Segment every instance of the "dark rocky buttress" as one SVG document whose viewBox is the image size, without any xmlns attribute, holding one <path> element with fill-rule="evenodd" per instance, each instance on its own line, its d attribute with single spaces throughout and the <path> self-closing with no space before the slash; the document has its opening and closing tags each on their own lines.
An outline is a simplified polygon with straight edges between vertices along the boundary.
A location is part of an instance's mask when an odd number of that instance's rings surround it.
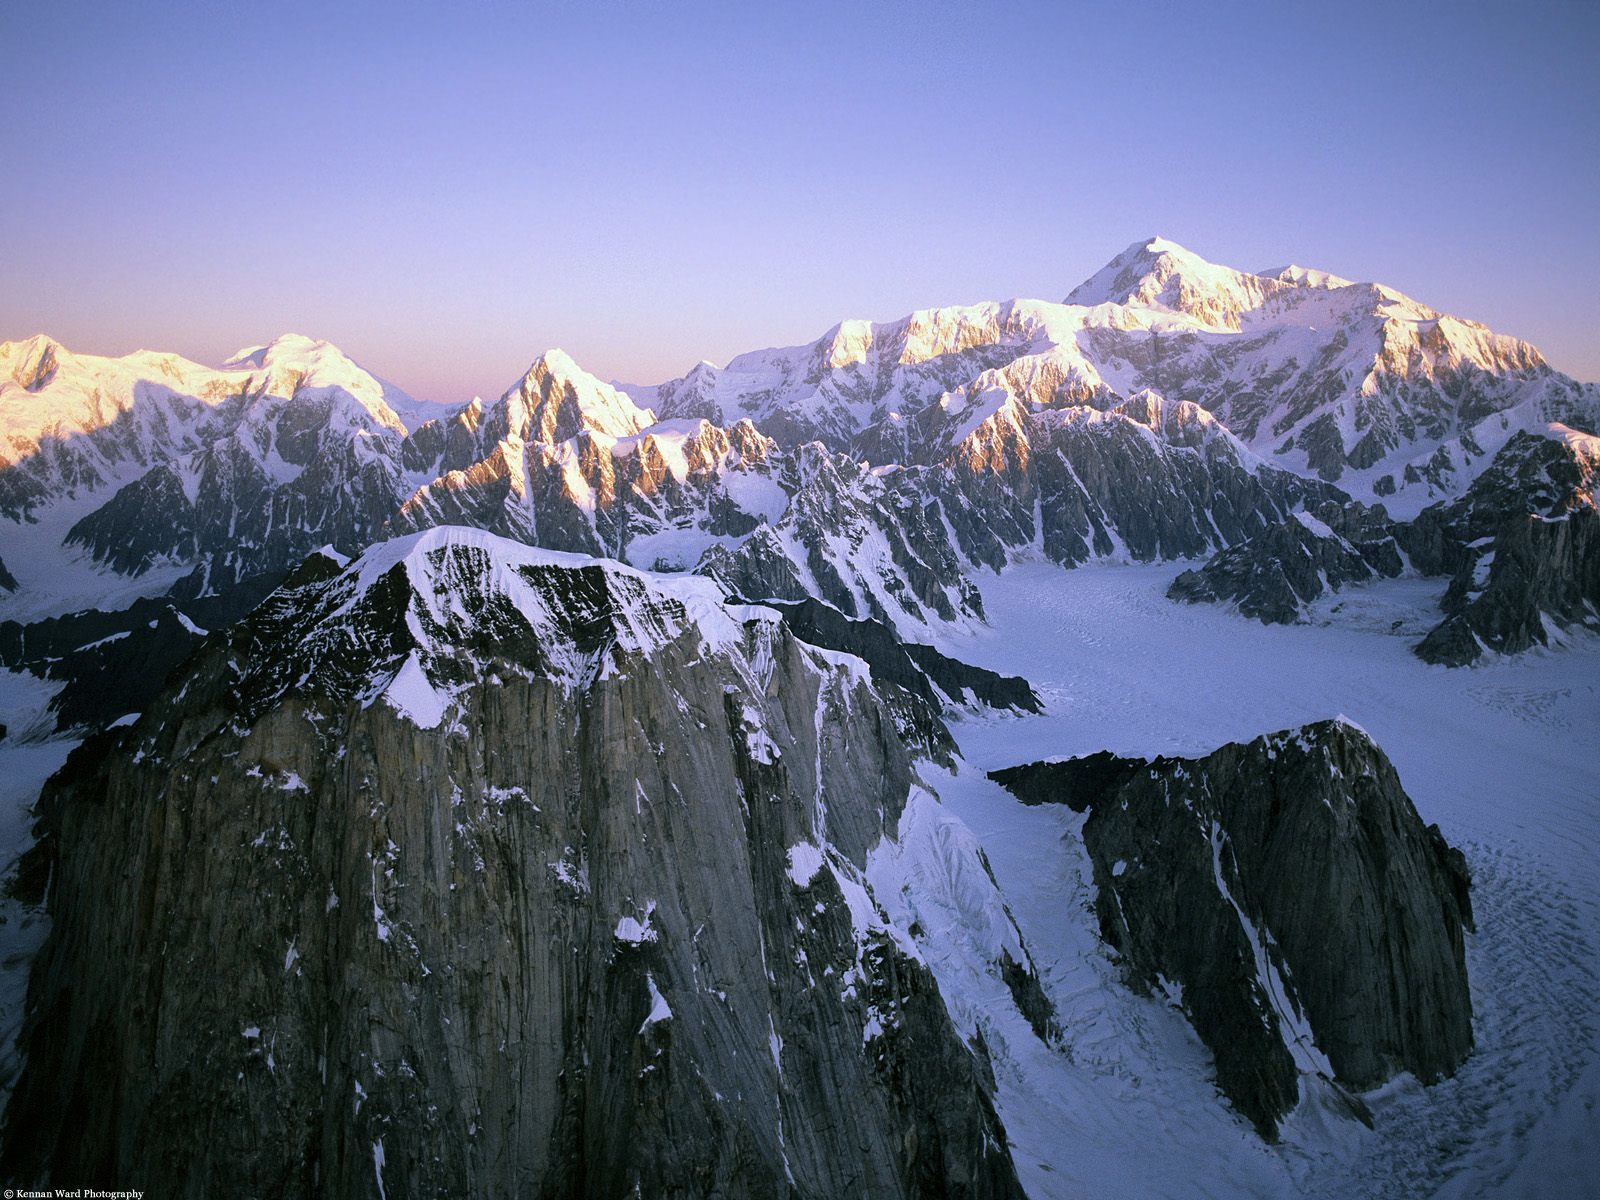
<svg viewBox="0 0 1600 1200">
<path fill-rule="evenodd" d="M 1446 844 L 1437 826 L 1425 827 L 1385 755 L 1364 732 L 1339 719 L 1229 745 L 1201 758 L 1128 759 L 1105 753 L 1059 762 L 1042 762 L 991 773 L 1026 803 L 1063 803 L 1089 814 L 1082 832 L 1092 863 L 1101 936 L 1120 956 L 1132 987 L 1172 993 L 1215 1058 L 1219 1088 L 1266 1137 L 1295 1106 L 1308 1075 L 1357 1091 L 1371 1089 L 1405 1070 L 1427 1083 L 1454 1072 L 1474 1045 L 1462 930 L 1472 923 L 1465 859 Z"/>
<path fill-rule="evenodd" d="M 906 750 L 859 662 L 806 647 L 769 613 L 726 607 L 708 580 L 657 580 L 616 566 L 529 550 L 473 531 L 440 530 L 376 547 L 346 569 L 316 556 L 243 623 L 212 637 L 137 724 L 90 740 L 47 788 L 31 880 L 50 879 L 51 938 L 34 967 L 24 1039 L 28 1059 L 6 1118 L 3 1175 L 17 1182 L 150 1183 L 171 1196 L 444 1196 L 1007 1197 L 1021 1195 L 981 1061 L 957 1033 L 916 946 L 882 916 L 864 876 L 869 852 L 894 831 L 912 779 Z"/>
</svg>

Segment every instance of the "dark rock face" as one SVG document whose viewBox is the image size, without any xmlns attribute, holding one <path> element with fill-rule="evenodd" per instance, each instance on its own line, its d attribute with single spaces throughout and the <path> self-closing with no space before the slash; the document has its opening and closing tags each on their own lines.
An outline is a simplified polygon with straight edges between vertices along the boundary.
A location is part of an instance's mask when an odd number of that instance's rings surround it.
<svg viewBox="0 0 1600 1200">
<path fill-rule="evenodd" d="M 373 440 L 388 443 L 381 454 L 352 439 L 342 423 L 348 417 L 330 397 L 291 400 L 279 405 L 270 423 L 254 411 L 246 415 L 262 424 L 244 424 L 181 467 L 161 465 L 123 488 L 72 527 L 65 539 L 122 573 L 139 574 L 161 561 L 205 561 L 217 583 L 288 570 L 316 548 L 330 544 L 346 554 L 356 554 L 377 537 L 394 510 L 401 485 L 393 459 L 399 458 L 399 436 L 388 430 L 370 431 Z M 185 492 L 179 471 L 188 471 L 195 479 L 192 502 Z M 265 464 L 275 458 L 277 475 Z"/>
<path fill-rule="evenodd" d="M 1417 655 L 1429 662 L 1459 667 L 1474 661 L 1486 650 L 1509 654 L 1550 643 L 1552 630 L 1579 625 L 1600 629 L 1600 514 L 1592 509 L 1581 509 L 1551 520 L 1531 514 L 1509 521 L 1488 547 L 1454 578 L 1441 604 L 1449 616 L 1415 647 Z"/>
<path fill-rule="evenodd" d="M 30 880 L 50 879 L 51 937 L 35 966 L 24 1035 L 28 1062 L 8 1111 L 1 1173 L 9 1180 L 162 1178 L 173 1195 L 486 1196 L 1020 1196 L 980 1061 L 955 1032 L 928 967 L 879 909 L 863 876 L 869 852 L 894 831 L 911 782 L 906 751 L 859 663 L 806 646 L 769 615 L 726 606 L 708 582 L 652 580 L 621 568 L 526 550 L 473 531 L 446 530 L 376 547 L 346 569 L 316 555 L 247 619 L 210 639 L 137 724 L 90 740 L 47 788 Z"/>
<path fill-rule="evenodd" d="M 1018 676 L 1007 676 L 946 656 L 932 647 L 917 643 L 905 643 L 905 650 L 909 656 L 945 696 L 958 703 L 965 702 L 968 696 L 977 703 L 992 708 L 1006 708 L 1021 712 L 1038 713 L 1043 711 L 1042 702 L 1026 680 Z"/>
<path fill-rule="evenodd" d="M 1025 679 L 1001 675 L 951 658 L 928 646 L 902 642 L 888 626 L 870 619 L 850 619 L 828 604 L 809 598 L 800 602 L 762 601 L 779 612 L 794 635 L 809 644 L 854 655 L 867 663 L 876 690 L 888 703 L 903 737 L 943 762 L 957 750 L 939 715 L 945 703 L 964 703 L 968 694 L 984 706 L 1041 712 L 1040 701 Z"/>
<path fill-rule="evenodd" d="M 19 585 L 16 579 L 5 566 L 3 561 L 0 561 L 0 589 L 12 592 L 18 590 Z"/>
<path fill-rule="evenodd" d="M 832 453 L 818 442 L 801 446 L 786 458 L 783 478 L 789 501 L 777 523 L 757 529 L 737 547 L 713 546 L 701 557 L 695 572 L 717 579 L 735 593 L 755 598 L 800 601 L 814 595 L 850 617 L 874 619 L 900 631 L 934 622 L 983 618 L 981 596 L 967 575 L 968 564 L 925 494 L 921 473 L 915 471 L 871 472 L 849 457 Z"/>
<path fill-rule="evenodd" d="M 1119 953 L 1131 986 L 1173 994 L 1215 1057 L 1219 1088 L 1269 1138 L 1298 1100 L 1302 1074 L 1321 1075 L 1355 1090 L 1369 1089 L 1405 1070 L 1427 1083 L 1454 1072 L 1473 1047 L 1462 927 L 1472 928 L 1465 859 L 1421 821 L 1384 754 L 1364 733 L 1341 720 L 1228 745 L 1201 759 L 1125 759 L 1104 753 L 1063 762 L 1032 764 L 991 774 L 1026 803 L 1064 803 L 1089 815 L 1082 832 L 1093 864 L 1102 937 Z"/>
<path fill-rule="evenodd" d="M 1303 618 L 1307 604 L 1326 592 L 1411 569 L 1426 575 L 1449 575 L 1453 579 L 1440 604 L 1446 616 L 1414 649 L 1425 661 L 1458 667 L 1475 661 L 1486 648 L 1510 654 L 1549 642 L 1549 628 L 1600 624 L 1591 530 L 1600 468 L 1591 445 L 1579 437 L 1559 438 L 1520 432 L 1512 436 L 1462 496 L 1427 508 L 1410 522 L 1391 522 L 1382 506 L 1324 503 L 1215 554 L 1203 567 L 1181 573 L 1168 590 L 1173 600 L 1232 602 L 1243 613 L 1267 623 L 1289 623 Z"/>
<path fill-rule="evenodd" d="M 1579 438 L 1544 437 L 1520 432 L 1509 439 L 1491 463 L 1460 498 L 1428 508 L 1396 532 L 1412 561 L 1424 572 L 1453 576 L 1441 604 L 1446 617 L 1415 649 L 1428 662 L 1457 666 L 1474 662 L 1486 648 L 1509 654 L 1549 642 L 1546 618 L 1557 628 L 1593 621 L 1596 599 L 1593 534 L 1600 466 L 1591 444 Z"/>
<path fill-rule="evenodd" d="M 163 597 L 138 600 L 126 609 L 109 612 L 92 609 L 26 624 L 0 621 L 0 667 L 29 672 L 65 685 L 48 702 L 59 730 L 94 729 L 125 715 L 140 712 L 160 693 L 168 677 L 199 645 L 209 631 L 233 623 L 256 605 L 283 579 L 281 575 L 245 579 L 215 594 L 181 595 L 181 586 Z"/>
<path fill-rule="evenodd" d="M 1396 529 L 1408 556 L 1422 573 L 1454 576 L 1474 559 L 1473 544 L 1496 535 L 1509 523 L 1530 513 L 1554 518 L 1579 509 L 1594 509 L 1600 466 L 1580 443 L 1520 431 L 1509 439 L 1488 466 L 1459 498 L 1427 507 L 1415 520 Z"/>
<path fill-rule="evenodd" d="M 1195 556 L 1224 548 L 1284 518 L 1299 505 L 1344 496 L 1336 489 L 1260 463 L 1205 410 L 1145 393 L 1101 411 L 1082 406 L 1030 414 L 1014 404 L 995 413 L 951 449 L 925 483 L 965 557 L 999 569 L 1009 552 L 1038 544 L 1048 559 L 1069 566 L 1122 550 L 1139 561 Z"/>
<path fill-rule="evenodd" d="M 1242 613 L 1266 623 L 1292 623 L 1304 618 L 1306 605 L 1327 592 L 1382 576 L 1392 578 L 1402 573 L 1404 562 L 1385 509 L 1352 501 L 1344 504 L 1329 502 L 1293 516 L 1232 547 L 1219 552 L 1201 568 L 1180 573 L 1168 590 L 1169 597 L 1193 603 L 1205 601 L 1234 603 Z"/>
</svg>

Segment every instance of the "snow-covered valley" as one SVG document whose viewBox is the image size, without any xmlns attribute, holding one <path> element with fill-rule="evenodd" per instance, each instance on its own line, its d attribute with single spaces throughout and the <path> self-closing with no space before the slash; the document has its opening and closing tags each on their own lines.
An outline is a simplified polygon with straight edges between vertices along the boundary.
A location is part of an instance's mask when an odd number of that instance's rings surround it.
<svg viewBox="0 0 1600 1200">
<path fill-rule="evenodd" d="M 1266 626 L 1216 606 L 1178 604 L 1164 593 L 1182 564 L 1095 563 L 1069 570 L 1034 561 L 979 577 L 989 624 L 950 630 L 938 647 L 956 658 L 1032 681 L 1046 708 L 1039 716 L 966 711 L 951 723 L 963 757 L 951 773 L 924 763 L 923 774 L 947 808 L 977 834 L 1057 1012 L 1062 1037 L 1051 1049 L 1034 1037 L 1000 982 L 964 961 L 943 929 L 921 940 L 953 1012 L 982 1028 L 998 1081 L 997 1101 L 1022 1181 L 1033 1197 L 1584 1196 L 1597 1166 L 1593 1131 L 1600 1092 L 1600 883 L 1594 856 L 1600 830 L 1600 638 L 1578 631 L 1562 646 L 1458 670 L 1421 663 L 1409 647 L 1437 603 L 1438 582 L 1404 577 L 1348 590 L 1319 608 L 1320 625 Z M 1266 1145 L 1217 1095 L 1210 1056 L 1175 1004 L 1131 993 L 1095 928 L 1081 816 L 1057 806 L 1025 807 L 984 773 L 1025 761 L 1110 750 L 1129 755 L 1190 754 L 1340 713 L 1364 727 L 1388 751 L 1422 816 L 1468 853 L 1479 930 L 1467 940 L 1477 1049 L 1456 1077 L 1426 1088 L 1405 1077 L 1367 1096 L 1377 1127 L 1370 1132 L 1310 1099 L 1289 1119 L 1280 1145 Z M 0 681 L 11 734 L 0 747 L 7 861 L 28 844 L 28 806 L 74 742 L 53 735 L 42 708 L 53 687 L 9 672 Z M 47 924 L 8 900 L 3 934 L 6 1087 L 28 963 Z"/>
<path fill-rule="evenodd" d="M 1298 268 L 1243 273 L 1147 238 L 1059 302 L 1020 300 L 919 310 L 893 323 L 842 322 L 809 344 L 754 352 L 648 388 L 607 383 L 550 349 L 494 401 L 419 404 L 322 341 L 289 335 L 209 369 L 166 354 L 99 358 L 39 337 L 0 348 L 0 935 L 0 1174 L 179 1161 L 192 1189 L 303 1173 L 323 1195 L 576 1195 L 1190 1197 L 1585 1195 L 1600 1123 L 1600 387 L 1561 375 L 1532 347 L 1374 285 Z"/>
<path fill-rule="evenodd" d="M 993 669 L 1028 676 L 1047 703 L 1042 716 L 970 716 L 952 726 L 966 761 L 958 773 L 931 778 L 943 801 L 978 834 L 1059 1013 L 1064 1043 L 1054 1055 L 997 1016 L 990 1030 L 1004 1116 L 1026 1184 L 1034 1196 L 1591 1196 L 1600 1161 L 1593 1139 L 1600 1100 L 1600 891 L 1600 639 L 1582 634 L 1571 645 L 1460 671 L 1427 665 L 1410 653 L 1407 630 L 1437 598 L 1428 581 L 1390 580 L 1345 593 L 1337 624 L 1268 627 L 1216 608 L 1172 603 L 1164 593 L 1178 566 L 1095 564 L 1065 572 L 1046 564 L 1020 564 L 980 580 L 991 627 L 945 640 L 942 650 Z M 1110 750 L 1137 755 L 1189 753 L 1341 713 L 1361 725 L 1386 749 L 1422 816 L 1468 854 L 1479 931 L 1468 939 L 1477 1049 L 1457 1076 L 1430 1088 L 1399 1081 L 1367 1097 L 1377 1122 L 1374 1132 L 1306 1106 L 1288 1123 L 1282 1145 L 1269 1149 L 1224 1108 L 1209 1079 L 1210 1060 L 1175 1007 L 1128 993 L 1095 930 L 1079 816 L 1059 807 L 1025 807 L 983 773 L 1024 761 Z"/>
</svg>

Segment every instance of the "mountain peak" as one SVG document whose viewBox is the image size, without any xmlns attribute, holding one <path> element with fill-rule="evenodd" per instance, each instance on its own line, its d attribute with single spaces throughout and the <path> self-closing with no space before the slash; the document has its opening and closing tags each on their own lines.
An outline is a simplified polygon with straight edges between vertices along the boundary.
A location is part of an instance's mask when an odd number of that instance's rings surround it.
<svg viewBox="0 0 1600 1200">
<path fill-rule="evenodd" d="M 0 369 L 9 368 L 9 374 L 26 390 L 35 391 L 47 384 L 56 371 L 59 356 L 66 351 L 59 343 L 41 332 L 28 339 L 0 344 Z"/>
<path fill-rule="evenodd" d="M 391 704 L 421 726 L 436 725 L 452 692 L 458 692 L 464 634 L 497 626 L 493 640 L 505 640 L 507 623 L 538 636 L 542 661 L 550 677 L 571 688 L 593 673 L 597 658 L 628 652 L 646 657 L 688 631 L 709 651 L 732 649 L 743 641 L 743 621 L 759 613 L 770 620 L 775 614 L 729 606 L 722 587 L 709 578 L 690 575 L 659 577 L 611 560 L 531 546 L 475 528 L 440 526 L 374 544 L 352 561 L 336 564 L 337 576 L 310 589 L 320 596 L 305 608 L 311 625 L 334 635 L 308 639 L 313 644 L 334 644 L 346 628 L 372 627 L 373 616 L 390 609 L 387 623 L 394 631 L 390 683 L 384 693 Z M 578 572 L 590 577 L 588 589 L 573 584 Z M 396 605 L 415 616 L 394 621 Z M 384 638 L 373 636 L 369 644 L 382 646 Z"/>
<path fill-rule="evenodd" d="M 530 366 L 529 373 L 543 371 L 559 375 L 580 375 L 587 374 L 566 351 L 558 347 L 550 347 L 539 355 Z"/>
<path fill-rule="evenodd" d="M 1130 255 L 1138 251 L 1151 254 L 1160 254 L 1169 253 L 1192 257 L 1196 257 L 1187 248 L 1175 242 L 1158 235 L 1154 235 L 1141 242 L 1136 242 L 1124 252 L 1124 256 Z"/>
<path fill-rule="evenodd" d="M 404 435 L 408 428 L 395 408 L 415 409 L 415 403 L 404 392 L 372 375 L 331 342 L 297 333 L 284 333 L 268 343 L 244 348 L 225 361 L 223 370 L 264 372 L 264 388 L 271 394 L 289 397 L 304 389 L 335 389 L 350 396 L 381 426 Z"/>
<path fill-rule="evenodd" d="M 651 410 L 638 406 L 629 396 L 582 369 L 566 352 L 551 347 L 534 360 L 518 385 L 501 398 L 507 410 L 507 427 L 526 441 L 560 443 L 586 430 L 614 437 L 625 437 L 639 432 L 655 421 Z"/>
<path fill-rule="evenodd" d="M 64 349 L 58 341 L 42 332 L 27 338 L 0 343 L 0 357 L 22 354 L 32 354 L 47 350 L 60 351 Z"/>
<path fill-rule="evenodd" d="M 1091 307 L 1104 304 L 1133 305 L 1187 315 L 1208 328 L 1238 332 L 1242 313 L 1258 308 L 1268 296 L 1293 285 L 1209 262 L 1175 242 L 1156 236 L 1134 243 L 1069 294 L 1066 303 Z"/>
<path fill-rule="evenodd" d="M 310 360 L 333 356 L 343 359 L 347 357 L 336 347 L 327 341 L 296 333 L 284 333 L 267 343 L 245 347 L 223 362 L 224 367 L 246 368 L 250 367 L 263 368 L 272 360 L 298 359 Z"/>
</svg>

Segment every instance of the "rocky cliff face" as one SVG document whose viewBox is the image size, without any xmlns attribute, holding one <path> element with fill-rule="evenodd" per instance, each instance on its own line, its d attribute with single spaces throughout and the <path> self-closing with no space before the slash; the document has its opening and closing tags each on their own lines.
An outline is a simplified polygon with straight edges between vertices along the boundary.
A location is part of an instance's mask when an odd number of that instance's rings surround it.
<svg viewBox="0 0 1600 1200">
<path fill-rule="evenodd" d="M 1559 630 L 1578 625 L 1600 630 L 1600 512 L 1583 508 L 1560 517 L 1545 518 L 1532 514 L 1510 520 L 1453 580 L 1441 604 L 1448 616 L 1415 649 L 1425 661 L 1458 667 L 1477 660 L 1485 650 L 1511 654 L 1551 642 Z"/>
<path fill-rule="evenodd" d="M 772 456 L 773 443 L 746 421 L 726 430 L 702 421 L 664 422 L 639 435 L 613 436 L 602 429 L 584 427 L 560 442 L 525 441 L 518 435 L 492 437 L 484 432 L 512 419 L 496 407 L 476 430 L 480 444 L 465 451 L 459 465 L 451 465 L 458 453 L 447 448 L 421 477 L 437 475 L 402 501 L 389 524 L 389 532 L 399 534 L 444 524 L 467 524 L 545 548 L 623 557 L 636 540 L 639 558 L 665 557 L 673 569 L 685 569 L 694 560 L 667 544 L 673 533 L 688 534 L 689 542 L 747 534 L 764 519 L 776 519 L 786 501 Z M 541 429 L 573 418 L 523 415 L 516 427 Z M 436 438 L 436 423 L 429 423 L 408 441 L 407 450 Z"/>
<path fill-rule="evenodd" d="M 180 1195 L 1009 1196 L 1020 1194 L 980 1060 L 955 1031 L 914 941 L 885 918 L 865 875 L 915 789 L 905 750 L 860 661 L 803 644 L 769 610 L 729 608 L 708 580 L 650 578 L 617 566 L 534 551 L 472 531 L 441 530 L 379 545 L 348 567 L 316 555 L 244 622 L 207 638 L 180 678 L 135 724 L 87 742 L 47 791 L 32 878 L 50 877 L 53 928 L 30 987 L 26 1066 L 7 1116 L 3 1174 L 14 1180 L 161 1178 Z"/>
<path fill-rule="evenodd" d="M 281 406 L 291 411 L 270 415 L 256 414 L 206 449 L 170 464 L 157 465 L 72 525 L 64 541 L 122 574 L 138 575 L 161 563 L 205 563 L 216 586 L 266 572 L 284 572 L 317 547 L 331 544 L 354 554 L 376 538 L 393 511 L 400 480 L 392 461 L 398 457 L 401 435 L 392 430 L 348 428 L 348 401 L 300 397 Z"/>
<path fill-rule="evenodd" d="M 1269 623 L 1291 623 L 1304 618 L 1307 605 L 1328 592 L 1378 577 L 1397 577 L 1405 566 L 1391 521 L 1382 507 L 1351 503 L 1326 502 L 1308 511 L 1299 511 L 1250 538 L 1213 556 L 1203 567 L 1181 573 L 1170 586 L 1168 596 L 1193 603 L 1206 601 L 1232 603 L 1245 615 Z"/>
<path fill-rule="evenodd" d="M 1408 522 L 1392 521 L 1382 506 L 1329 502 L 1299 513 L 1215 554 L 1203 567 L 1181 573 L 1168 590 L 1173 599 L 1232 603 L 1244 614 L 1272 624 L 1303 620 L 1308 604 L 1322 595 L 1381 576 L 1394 577 L 1406 569 L 1453 578 L 1440 604 L 1446 616 L 1415 649 L 1427 661 L 1456 666 L 1475 661 L 1486 648 L 1510 654 L 1550 641 L 1551 630 L 1596 622 L 1596 595 L 1590 544 L 1600 472 L 1600 439 L 1566 430 L 1561 436 L 1542 436 L 1523 431 L 1511 435 L 1462 496 L 1430 506 Z"/>
<path fill-rule="evenodd" d="M 1026 680 L 993 672 L 946 656 L 931 646 L 902 642 L 886 624 L 868 619 L 852 619 L 817 599 L 795 602 L 766 601 L 797 637 L 808 644 L 857 656 L 867 665 L 875 689 L 886 700 L 904 740 L 930 757 L 952 766 L 956 746 L 940 718 L 945 707 L 967 705 L 1034 713 L 1042 711 L 1041 701 Z"/>
<path fill-rule="evenodd" d="M 941 621 L 980 620 L 984 614 L 979 590 L 966 574 L 970 566 L 927 494 L 920 471 L 871 471 L 853 459 L 812 442 L 789 454 L 784 478 L 790 494 L 780 518 L 737 543 L 710 546 L 695 566 L 697 572 L 718 579 L 738 595 L 799 601 L 815 596 L 850 616 L 878 620 L 904 633 Z"/>
<path fill-rule="evenodd" d="M 1032 414 L 1008 402 L 986 416 L 971 414 L 972 431 L 958 440 L 925 484 L 966 558 L 998 568 L 1009 553 L 1036 547 L 1049 559 L 1067 566 L 1114 554 L 1145 562 L 1210 553 L 1250 536 L 1305 504 L 1343 496 L 1335 489 L 1265 464 L 1197 405 L 1171 402 L 1148 391 L 1104 411 L 1083 405 Z"/>
<path fill-rule="evenodd" d="M 1510 437 L 1471 485 L 1457 498 L 1430 506 L 1396 531 L 1407 553 L 1422 573 L 1454 575 L 1472 566 L 1483 547 L 1509 523 L 1530 514 L 1554 518 L 1582 509 L 1595 509 L 1600 488 L 1600 439 L 1566 430 L 1559 437 L 1519 432 Z"/>
<path fill-rule="evenodd" d="M 994 777 L 1028 803 L 1063 803 L 1089 814 L 1082 833 L 1093 864 L 1102 938 L 1119 954 L 1132 987 L 1165 993 L 1179 1004 L 1215 1057 L 1219 1088 L 1269 1138 L 1306 1087 L 1321 1079 L 1356 1090 L 1369 1089 L 1405 1070 L 1428 1083 L 1453 1072 L 1472 1049 L 1471 1008 L 1464 957 L 1463 927 L 1472 927 L 1466 864 L 1435 827 L 1424 827 L 1385 755 L 1364 733 L 1344 721 L 1331 721 L 1224 747 L 1201 759 L 1122 759 L 1109 754 L 995 771 Z"/>
</svg>

